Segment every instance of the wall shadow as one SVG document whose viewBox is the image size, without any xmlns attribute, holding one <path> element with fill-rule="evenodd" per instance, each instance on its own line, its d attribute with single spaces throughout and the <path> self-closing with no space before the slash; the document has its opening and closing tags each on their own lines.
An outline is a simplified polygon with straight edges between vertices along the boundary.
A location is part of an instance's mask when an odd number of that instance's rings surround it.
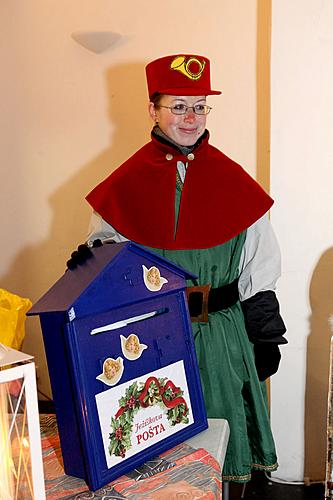
<svg viewBox="0 0 333 500">
<path fill-rule="evenodd" d="M 22 296 L 28 297 L 34 302 L 48 290 L 65 272 L 67 261 L 72 251 L 86 239 L 91 212 L 91 209 L 84 198 L 92 188 L 114 170 L 140 147 L 150 139 L 151 122 L 147 112 L 147 95 L 144 70 L 145 61 L 115 65 L 105 72 L 105 89 L 101 88 L 101 92 L 105 91 L 108 98 L 108 113 L 113 130 L 109 147 L 83 165 L 75 174 L 54 191 L 48 200 L 52 214 L 52 218 L 47 239 L 38 244 L 29 246 L 23 249 L 15 256 L 6 275 L 0 277 L 1 286 Z M 35 356 L 40 376 L 38 387 L 47 397 L 51 396 L 42 337 L 37 318 L 28 318 L 26 325 L 26 336 L 22 350 Z"/>
<path fill-rule="evenodd" d="M 327 404 L 329 375 L 330 340 L 333 333 L 330 323 L 333 313 L 333 246 L 323 253 L 316 265 L 312 275 L 309 291 L 311 314 L 309 319 L 310 327 L 310 332 L 307 343 L 305 398 L 305 420 L 304 433 L 305 449 L 304 476 L 309 477 L 311 481 L 324 480 L 325 476 Z"/>
</svg>

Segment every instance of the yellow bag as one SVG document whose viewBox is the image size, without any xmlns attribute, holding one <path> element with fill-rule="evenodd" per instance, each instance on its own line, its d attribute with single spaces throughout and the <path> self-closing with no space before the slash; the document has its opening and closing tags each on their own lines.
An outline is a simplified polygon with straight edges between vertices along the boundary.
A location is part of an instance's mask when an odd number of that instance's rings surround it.
<svg viewBox="0 0 333 500">
<path fill-rule="evenodd" d="M 0 342 L 7 346 L 20 351 L 25 335 L 25 328 L 26 312 L 31 308 L 32 304 L 30 300 L 11 293 L 6 290 L 0 288 Z"/>
</svg>

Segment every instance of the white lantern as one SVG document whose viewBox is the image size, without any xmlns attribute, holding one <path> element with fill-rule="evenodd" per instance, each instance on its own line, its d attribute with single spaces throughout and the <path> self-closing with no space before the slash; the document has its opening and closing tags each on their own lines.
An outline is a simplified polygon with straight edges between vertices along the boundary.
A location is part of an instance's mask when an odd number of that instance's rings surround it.
<svg viewBox="0 0 333 500">
<path fill-rule="evenodd" d="M 28 499 L 41 500 L 45 499 L 45 492 L 40 431 L 36 383 L 35 368 L 33 357 L 0 344 L 0 500 Z"/>
</svg>

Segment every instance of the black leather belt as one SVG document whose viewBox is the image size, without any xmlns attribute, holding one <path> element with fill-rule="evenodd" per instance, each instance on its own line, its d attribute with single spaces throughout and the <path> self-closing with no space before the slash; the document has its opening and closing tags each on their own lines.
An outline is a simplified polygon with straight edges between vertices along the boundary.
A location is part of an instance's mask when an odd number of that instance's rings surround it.
<svg viewBox="0 0 333 500">
<path fill-rule="evenodd" d="M 187 295 L 189 310 L 192 322 L 208 322 L 208 313 L 215 312 L 228 308 L 235 304 L 239 300 L 238 283 L 238 278 L 231 283 L 221 287 L 215 288 L 211 288 L 211 285 L 206 285 L 187 287 L 186 291 Z"/>
</svg>

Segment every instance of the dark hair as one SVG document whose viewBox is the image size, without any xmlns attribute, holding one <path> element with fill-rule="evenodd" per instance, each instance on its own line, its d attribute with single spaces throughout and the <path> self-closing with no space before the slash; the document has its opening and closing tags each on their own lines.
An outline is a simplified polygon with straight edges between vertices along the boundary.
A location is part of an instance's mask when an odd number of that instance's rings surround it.
<svg viewBox="0 0 333 500">
<path fill-rule="evenodd" d="M 160 103 L 161 99 L 163 96 L 163 94 L 159 93 L 154 93 L 150 98 L 150 102 L 152 102 L 156 108 L 157 107 L 158 107 Z"/>
</svg>

